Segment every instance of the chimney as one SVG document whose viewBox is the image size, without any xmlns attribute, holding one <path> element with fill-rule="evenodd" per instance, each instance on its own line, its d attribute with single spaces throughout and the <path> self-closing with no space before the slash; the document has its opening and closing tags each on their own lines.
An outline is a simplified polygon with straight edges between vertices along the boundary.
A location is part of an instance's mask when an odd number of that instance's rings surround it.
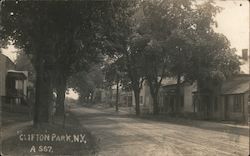
<svg viewBox="0 0 250 156">
<path fill-rule="evenodd" d="M 248 49 L 242 49 L 242 58 L 244 61 L 248 61 Z"/>
</svg>

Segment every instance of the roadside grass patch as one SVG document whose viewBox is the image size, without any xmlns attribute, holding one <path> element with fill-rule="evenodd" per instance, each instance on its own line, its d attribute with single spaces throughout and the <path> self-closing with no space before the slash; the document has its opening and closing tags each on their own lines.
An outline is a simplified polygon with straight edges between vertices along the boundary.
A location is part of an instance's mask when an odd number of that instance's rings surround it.
<svg viewBox="0 0 250 156">
<path fill-rule="evenodd" d="M 85 155 L 95 155 L 97 151 L 97 148 L 95 139 L 86 129 L 82 128 L 77 120 L 71 113 L 67 118 L 65 127 L 61 124 L 43 124 L 38 127 L 29 126 L 24 129 L 17 131 L 16 135 L 10 138 L 3 141 L 2 144 L 2 148 L 3 154 L 8 155 L 14 156 L 43 155 Z"/>
<path fill-rule="evenodd" d="M 6 111 L 2 111 L 1 118 L 1 124 L 4 126 L 8 126 L 12 124 L 18 123 L 20 122 L 31 121 L 31 118 L 28 112 L 26 113 L 10 112 Z"/>
</svg>

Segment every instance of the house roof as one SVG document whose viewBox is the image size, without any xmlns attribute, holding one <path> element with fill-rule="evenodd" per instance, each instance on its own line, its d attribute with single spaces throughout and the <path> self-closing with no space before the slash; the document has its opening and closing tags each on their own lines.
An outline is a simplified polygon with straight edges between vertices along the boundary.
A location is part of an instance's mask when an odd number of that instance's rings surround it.
<svg viewBox="0 0 250 156">
<path fill-rule="evenodd" d="M 0 57 L 4 58 L 9 62 L 13 63 L 14 64 L 12 60 L 7 56 L 2 53 L 0 53 Z"/>
<path fill-rule="evenodd" d="M 18 80 L 23 80 L 27 79 L 27 77 L 24 72 L 24 71 L 9 70 L 8 69 L 7 76 L 12 77 Z"/>
<path fill-rule="evenodd" d="M 162 81 L 162 86 L 164 87 L 165 86 L 176 85 L 177 83 L 177 79 L 175 78 L 164 78 Z M 185 82 L 183 80 L 183 76 L 181 79 L 181 83 Z"/>
<path fill-rule="evenodd" d="M 227 80 L 228 81 L 223 82 L 222 87 L 221 94 L 239 94 L 244 93 L 248 91 L 249 91 L 250 77 L 250 76 L 245 74 L 246 75 L 240 75 L 236 76 L 231 79 Z"/>
</svg>

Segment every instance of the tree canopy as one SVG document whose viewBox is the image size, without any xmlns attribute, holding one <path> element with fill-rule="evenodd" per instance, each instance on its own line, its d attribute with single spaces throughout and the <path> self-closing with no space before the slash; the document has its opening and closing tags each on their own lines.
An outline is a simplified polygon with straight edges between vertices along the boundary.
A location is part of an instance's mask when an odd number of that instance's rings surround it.
<svg viewBox="0 0 250 156">
<path fill-rule="evenodd" d="M 48 122 L 48 113 L 47 109 L 51 99 L 54 83 L 61 82 L 59 86 L 66 85 L 65 77 L 68 77 L 68 73 L 74 73 L 88 68 L 88 65 L 99 60 L 97 60 L 100 53 L 105 53 L 105 41 L 110 32 L 109 26 L 113 23 L 116 9 L 126 3 L 118 1 L 112 2 L 114 1 L 81 1 L 67 2 L 43 1 L 39 2 L 23 1 L 5 1 L 2 3 L 1 18 L 2 22 L 1 33 L 6 41 L 11 40 L 15 46 L 24 50 L 25 53 L 31 55 L 33 63 L 37 73 L 36 93 L 35 118 L 35 122 Z M 64 78 L 60 81 L 56 81 L 52 78 Z M 58 89 L 65 91 L 65 87 Z M 64 97 L 64 92 L 60 94 Z M 43 114 L 43 116 L 39 116 L 39 114 Z M 39 113 L 40 110 L 44 113 Z"/>
<path fill-rule="evenodd" d="M 4 46 L 10 41 L 28 55 L 36 71 L 36 100 L 34 118 L 35 123 L 48 122 L 48 109 L 51 102 L 53 89 L 57 90 L 59 110 L 64 110 L 64 98 L 68 78 L 71 77 L 71 85 L 80 92 L 82 96 L 93 95 L 93 91 L 104 78 L 97 63 L 107 56 L 112 59 L 116 59 L 110 67 L 110 72 L 108 80 L 112 81 L 121 77 L 127 77 L 123 80 L 129 80 L 135 97 L 136 107 L 136 114 L 140 113 L 139 97 L 142 84 L 146 78 L 154 103 L 154 113 L 158 114 L 158 93 L 162 80 L 168 76 L 177 78 L 177 94 L 179 94 L 179 86 L 181 77 L 190 82 L 198 81 L 201 86 L 208 80 L 214 83 L 218 83 L 235 73 L 239 70 L 239 62 L 227 38 L 223 35 L 214 31 L 217 24 L 214 17 L 221 10 L 210 0 L 198 4 L 193 0 L 155 0 L 145 1 L 133 0 L 129 1 L 119 0 L 108 0 L 104 1 L 41 1 L 37 2 L 29 1 L 6 1 L 2 2 L 1 10 L 0 45 Z"/>
</svg>

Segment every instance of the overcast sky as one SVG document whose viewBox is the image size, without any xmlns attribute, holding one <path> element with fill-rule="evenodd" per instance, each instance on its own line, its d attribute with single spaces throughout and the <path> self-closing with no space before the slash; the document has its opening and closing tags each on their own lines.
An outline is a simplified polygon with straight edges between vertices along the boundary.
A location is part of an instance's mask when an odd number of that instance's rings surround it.
<svg viewBox="0 0 250 156">
<path fill-rule="evenodd" d="M 218 23 L 218 27 L 215 31 L 222 33 L 229 39 L 231 43 L 231 47 L 235 47 L 236 48 L 238 52 L 236 53 L 241 54 L 241 49 L 249 49 L 249 4 L 248 0 L 234 0 L 218 1 L 219 0 L 215 1 L 217 2 L 218 6 L 225 8 L 217 15 L 216 19 Z"/>
</svg>

